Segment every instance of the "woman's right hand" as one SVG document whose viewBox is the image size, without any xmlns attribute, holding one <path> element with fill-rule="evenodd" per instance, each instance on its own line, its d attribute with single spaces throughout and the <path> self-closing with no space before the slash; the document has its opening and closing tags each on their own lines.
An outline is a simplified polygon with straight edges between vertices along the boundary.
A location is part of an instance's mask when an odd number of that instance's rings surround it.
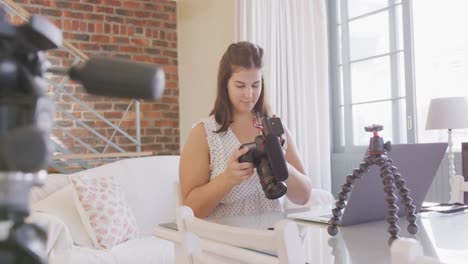
<svg viewBox="0 0 468 264">
<path fill-rule="evenodd" d="M 239 158 L 243 155 L 248 152 L 249 148 L 244 147 L 233 153 L 233 155 L 229 158 L 227 166 L 223 174 L 227 181 L 234 185 L 238 185 L 249 178 L 253 175 L 253 164 L 250 162 L 244 162 L 240 163 Z"/>
</svg>

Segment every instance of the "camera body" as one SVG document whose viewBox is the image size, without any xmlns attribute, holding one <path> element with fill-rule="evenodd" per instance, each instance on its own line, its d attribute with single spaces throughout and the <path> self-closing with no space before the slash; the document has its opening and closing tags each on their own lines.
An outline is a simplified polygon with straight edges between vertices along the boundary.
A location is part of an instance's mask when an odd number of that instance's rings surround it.
<svg viewBox="0 0 468 264">
<path fill-rule="evenodd" d="M 43 76 L 45 72 L 47 61 L 43 51 L 57 48 L 62 45 L 62 36 L 61 31 L 45 19 L 38 16 L 32 16 L 28 24 L 14 26 L 6 21 L 6 10 L 0 9 L 0 76 L 0 227 L 0 258 L 2 263 L 47 263 L 46 244 L 46 232 L 33 223 L 29 223 L 25 220 L 29 213 L 29 190 L 34 186 L 42 185 L 45 181 L 47 174 L 45 169 L 51 160 L 53 149 L 49 136 L 53 127 L 53 118 L 54 106 L 46 92 L 47 88 Z"/>
<path fill-rule="evenodd" d="M 129 98 L 158 99 L 163 95 L 165 80 L 164 72 L 161 68 L 146 64 L 139 64 L 129 61 L 112 58 L 92 58 L 83 63 L 64 70 L 51 68 L 43 52 L 62 46 L 62 32 L 53 24 L 41 16 L 33 15 L 27 24 L 15 26 L 7 21 L 5 9 L 0 8 L 0 259 L 0 263 L 42 264 L 47 263 L 46 246 L 46 232 L 33 223 L 27 223 L 26 218 L 29 214 L 29 191 L 34 186 L 43 185 L 47 176 L 46 169 L 50 163 L 54 149 L 50 136 L 53 128 L 54 105 L 47 95 L 47 89 L 44 73 L 49 72 L 65 75 L 83 84 L 87 92 L 99 95 Z"/>
<path fill-rule="evenodd" d="M 257 126 L 263 131 L 261 135 L 256 136 L 255 141 L 250 143 L 242 144 L 240 148 L 247 147 L 249 151 L 239 158 L 239 162 L 252 162 L 257 171 L 261 185 L 267 199 L 277 199 L 283 196 L 287 191 L 287 186 L 284 181 L 288 178 L 288 174 L 287 167 L 282 147 L 285 141 L 282 137 L 284 130 L 281 120 L 277 117 L 266 117 L 260 118 L 257 112 L 257 121 L 261 119 L 261 125 Z"/>
<path fill-rule="evenodd" d="M 266 155 L 264 148 L 264 140 L 263 135 L 259 135 L 255 138 L 254 142 L 242 144 L 240 147 L 240 149 L 245 147 L 249 149 L 248 152 L 243 155 L 239 158 L 239 162 L 249 162 L 253 163 L 255 167 L 259 164 L 260 160 Z"/>
</svg>

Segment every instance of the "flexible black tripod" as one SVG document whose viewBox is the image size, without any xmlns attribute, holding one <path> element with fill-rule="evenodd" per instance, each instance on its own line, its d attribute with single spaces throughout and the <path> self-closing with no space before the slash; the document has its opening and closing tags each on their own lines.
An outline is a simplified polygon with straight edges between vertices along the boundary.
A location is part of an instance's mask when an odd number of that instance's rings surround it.
<svg viewBox="0 0 468 264">
<path fill-rule="evenodd" d="M 367 172 L 370 166 L 377 165 L 380 167 L 380 174 L 386 195 L 387 207 L 387 215 L 386 220 L 389 224 L 388 231 L 391 236 L 388 242 L 390 244 L 398 237 L 398 233 L 400 229 L 397 224 L 399 218 L 397 215 L 399 209 L 395 202 L 399 199 L 394 193 L 396 188 L 398 188 L 399 194 L 401 196 L 406 209 L 407 219 L 409 222 L 407 229 L 410 234 L 416 234 L 420 228 L 415 224 L 417 217 L 415 214 L 415 207 L 412 203 L 412 199 L 409 195 L 409 189 L 405 187 L 405 181 L 398 172 L 396 173 L 397 168 L 392 165 L 392 160 L 386 155 L 391 149 L 391 145 L 390 140 L 383 144 L 383 138 L 378 135 L 378 131 L 382 131 L 383 125 L 373 125 L 365 127 L 365 131 L 369 132 L 373 132 L 373 137 L 371 137 L 367 153 L 363 160 L 359 165 L 359 168 L 353 169 L 353 174 L 347 175 L 346 179 L 346 183 L 342 185 L 342 190 L 338 195 L 339 200 L 335 203 L 336 207 L 332 211 L 333 216 L 330 220 L 331 225 L 328 228 L 329 235 L 334 236 L 338 233 L 338 229 L 337 225 L 341 224 L 342 209 L 346 206 L 345 202 L 348 198 L 348 193 L 351 192 L 353 185 L 357 179 L 359 179 L 363 173 Z"/>
</svg>

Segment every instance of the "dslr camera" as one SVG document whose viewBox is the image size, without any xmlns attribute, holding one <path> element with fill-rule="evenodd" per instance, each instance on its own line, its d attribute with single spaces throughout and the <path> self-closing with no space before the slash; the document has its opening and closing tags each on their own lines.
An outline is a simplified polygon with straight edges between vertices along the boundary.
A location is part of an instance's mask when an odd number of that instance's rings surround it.
<svg viewBox="0 0 468 264">
<path fill-rule="evenodd" d="M 287 166 L 282 148 L 282 146 L 286 141 L 281 137 L 284 133 L 284 129 L 280 118 L 276 117 L 260 117 L 258 112 L 254 125 L 260 129 L 262 133 L 256 137 L 254 142 L 243 144 L 239 148 L 247 147 L 249 151 L 239 158 L 239 162 L 252 162 L 257 171 L 261 185 L 267 199 L 277 199 L 284 195 L 287 191 L 287 186 L 284 181 L 288 178 Z M 260 123 L 256 123 L 260 120 Z"/>
</svg>

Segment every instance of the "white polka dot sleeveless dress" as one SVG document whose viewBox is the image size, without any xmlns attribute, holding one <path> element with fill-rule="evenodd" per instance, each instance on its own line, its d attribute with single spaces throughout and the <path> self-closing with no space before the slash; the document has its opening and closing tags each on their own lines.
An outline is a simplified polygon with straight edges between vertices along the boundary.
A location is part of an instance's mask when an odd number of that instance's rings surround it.
<svg viewBox="0 0 468 264">
<path fill-rule="evenodd" d="M 250 178 L 231 189 L 208 217 L 221 217 L 258 214 L 269 212 L 281 212 L 283 209 L 280 200 L 270 200 L 266 198 L 260 184 L 256 169 Z M 226 168 L 229 159 L 235 151 L 239 148 L 241 144 L 230 128 L 226 132 L 214 133 L 220 127 L 215 120 L 213 115 L 210 117 L 202 120 L 207 136 L 207 140 L 210 152 L 210 180 L 224 172 Z"/>
</svg>

